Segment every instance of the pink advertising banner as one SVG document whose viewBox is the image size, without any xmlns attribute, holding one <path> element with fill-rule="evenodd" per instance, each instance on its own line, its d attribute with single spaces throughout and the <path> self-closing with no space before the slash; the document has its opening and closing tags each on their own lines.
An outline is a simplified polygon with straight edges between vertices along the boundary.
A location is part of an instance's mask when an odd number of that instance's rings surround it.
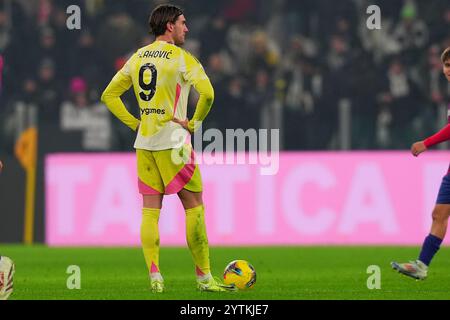
<svg viewBox="0 0 450 320">
<path fill-rule="evenodd" d="M 416 245 L 421 243 L 428 232 L 431 222 L 431 214 L 442 177 L 446 174 L 450 156 L 449 152 L 430 151 L 417 158 L 412 157 L 408 151 L 396 152 L 329 152 L 281 153 L 277 161 L 270 165 L 277 170 L 262 170 L 263 164 L 210 164 L 215 161 L 205 161 L 200 165 L 204 186 L 204 198 L 209 241 L 211 245 L 356 245 L 395 244 Z M 46 244 L 53 246 L 139 246 L 142 199 L 138 192 L 134 154 L 112 154 L 59 154 L 49 155 L 46 160 Z M 164 199 L 160 222 L 160 239 L 163 246 L 174 246 L 185 245 L 184 211 L 175 194 Z"/>
</svg>

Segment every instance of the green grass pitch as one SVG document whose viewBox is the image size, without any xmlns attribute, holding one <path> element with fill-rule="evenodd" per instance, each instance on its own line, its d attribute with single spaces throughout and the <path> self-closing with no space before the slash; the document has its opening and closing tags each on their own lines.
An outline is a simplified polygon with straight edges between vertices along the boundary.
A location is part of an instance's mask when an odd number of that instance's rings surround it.
<svg viewBox="0 0 450 320">
<path fill-rule="evenodd" d="M 244 259 L 250 261 L 256 269 L 257 279 L 255 287 L 249 291 L 218 293 L 206 293 L 196 291 L 192 260 L 187 248 L 161 248 L 160 266 L 165 279 L 166 293 L 157 295 L 150 292 L 143 256 L 139 248 L 49 248 L 45 246 L 33 246 L 5 245 L 0 247 L 0 253 L 12 258 L 16 265 L 14 292 L 10 299 L 135 299 L 202 300 L 206 299 L 221 300 L 252 300 L 365 299 L 450 299 L 450 248 L 442 247 L 430 269 L 428 279 L 424 281 L 416 281 L 392 271 L 389 264 L 391 260 L 406 261 L 417 256 L 419 248 L 415 247 L 252 247 L 211 247 L 210 252 L 213 275 L 220 276 L 227 263 L 235 259 Z M 66 272 L 69 265 L 78 265 L 81 270 L 81 290 L 68 290 L 66 284 L 69 276 Z M 381 270 L 381 289 L 368 290 L 367 281 L 371 274 L 366 273 L 369 265 L 378 265 Z"/>
</svg>

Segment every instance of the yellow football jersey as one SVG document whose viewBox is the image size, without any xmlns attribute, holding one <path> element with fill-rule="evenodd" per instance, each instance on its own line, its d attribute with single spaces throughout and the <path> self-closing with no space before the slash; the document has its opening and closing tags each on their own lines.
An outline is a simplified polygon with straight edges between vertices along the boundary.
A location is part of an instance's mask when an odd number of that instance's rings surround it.
<svg viewBox="0 0 450 320">
<path fill-rule="evenodd" d="M 210 99 L 199 101 L 194 117 L 197 120 L 202 121 L 211 107 L 213 96 L 213 90 L 208 78 L 200 62 L 192 55 L 183 49 L 177 46 L 164 41 L 156 41 L 149 45 L 138 49 L 115 76 L 102 95 L 102 99 L 111 111 L 122 121 L 134 130 L 139 127 L 134 147 L 138 149 L 153 150 L 160 150 L 176 148 L 186 141 L 189 133 L 178 124 L 172 121 L 174 117 L 183 120 L 187 117 L 188 94 L 192 85 L 200 92 L 209 92 Z M 122 103 L 115 100 L 132 86 L 140 108 L 140 121 L 131 115 L 125 108 Z"/>
</svg>

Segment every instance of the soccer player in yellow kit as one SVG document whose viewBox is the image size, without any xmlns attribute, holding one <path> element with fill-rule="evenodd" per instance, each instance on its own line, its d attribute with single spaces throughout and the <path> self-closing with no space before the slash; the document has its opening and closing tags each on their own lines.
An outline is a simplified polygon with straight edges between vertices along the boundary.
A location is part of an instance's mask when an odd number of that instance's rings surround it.
<svg viewBox="0 0 450 320">
<path fill-rule="evenodd" d="M 141 238 L 144 256 L 150 275 L 152 292 L 164 292 L 164 285 L 159 266 L 159 237 L 158 224 L 163 196 L 167 194 L 178 194 L 186 213 L 186 239 L 195 264 L 198 289 L 202 291 L 219 291 L 234 290 L 233 286 L 226 286 L 212 276 L 210 272 L 209 250 L 204 215 L 204 208 L 202 198 L 202 183 L 199 169 L 194 160 L 194 153 L 190 140 L 190 136 L 206 117 L 214 101 L 214 90 L 202 66 L 198 60 L 179 46 L 183 44 L 188 30 L 183 12 L 180 8 L 170 5 L 160 5 L 152 11 L 149 21 L 150 32 L 156 36 L 155 42 L 137 50 L 118 73 L 114 77 L 103 93 L 101 99 L 115 116 L 138 134 L 134 146 L 136 150 L 139 192 L 143 195 Z M 132 86 L 140 108 L 140 121 L 129 113 L 119 97 Z M 187 107 L 189 91 L 192 85 L 199 92 L 199 99 L 192 119 L 187 120 Z"/>
</svg>

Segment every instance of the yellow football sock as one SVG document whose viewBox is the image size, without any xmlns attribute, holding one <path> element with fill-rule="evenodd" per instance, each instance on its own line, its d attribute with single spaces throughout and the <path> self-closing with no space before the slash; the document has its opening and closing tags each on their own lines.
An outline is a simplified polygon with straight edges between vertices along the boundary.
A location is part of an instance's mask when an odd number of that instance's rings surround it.
<svg viewBox="0 0 450 320">
<path fill-rule="evenodd" d="M 142 211 L 141 238 L 141 242 L 143 250 L 144 256 L 148 269 L 150 273 L 159 273 L 159 247 L 160 243 L 158 225 L 159 217 L 160 213 L 160 209 L 148 208 L 143 208 Z"/>
<path fill-rule="evenodd" d="M 194 208 L 189 209 L 185 210 L 186 214 L 186 235 L 188 246 L 191 252 L 196 267 L 197 276 L 208 275 L 210 272 L 209 249 L 204 216 L 204 207 L 205 206 L 201 205 Z"/>
</svg>

